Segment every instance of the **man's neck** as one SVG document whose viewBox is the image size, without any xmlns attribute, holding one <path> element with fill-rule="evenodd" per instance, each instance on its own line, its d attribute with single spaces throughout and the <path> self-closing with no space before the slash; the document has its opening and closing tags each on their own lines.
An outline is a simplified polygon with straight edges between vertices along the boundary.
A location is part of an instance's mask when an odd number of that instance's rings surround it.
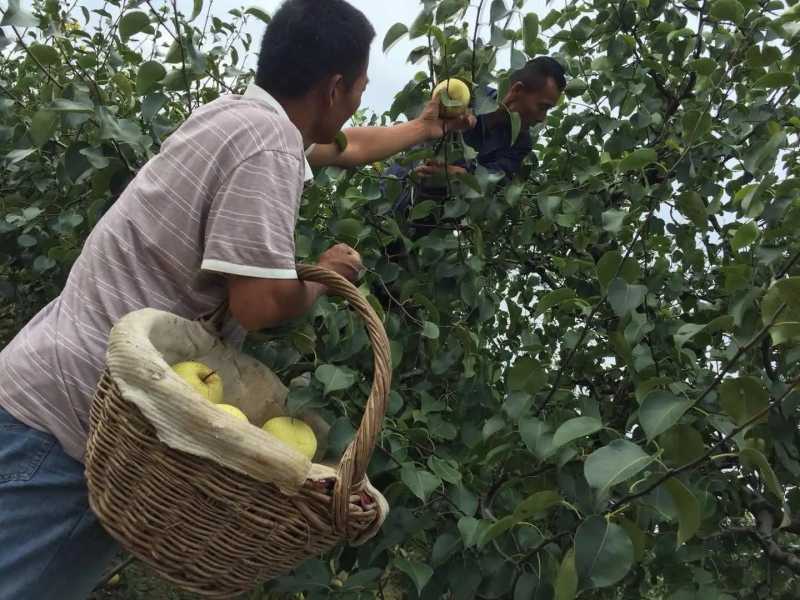
<svg viewBox="0 0 800 600">
<path fill-rule="evenodd" d="M 487 115 L 486 122 L 487 127 L 490 131 L 494 131 L 510 122 L 509 114 L 507 109 L 502 103 L 497 110 Z"/>
<path fill-rule="evenodd" d="M 283 100 L 276 98 L 285 111 L 289 119 L 300 132 L 303 140 L 304 148 L 307 149 L 313 144 L 313 120 L 314 110 L 306 99 L 298 100 Z"/>
</svg>

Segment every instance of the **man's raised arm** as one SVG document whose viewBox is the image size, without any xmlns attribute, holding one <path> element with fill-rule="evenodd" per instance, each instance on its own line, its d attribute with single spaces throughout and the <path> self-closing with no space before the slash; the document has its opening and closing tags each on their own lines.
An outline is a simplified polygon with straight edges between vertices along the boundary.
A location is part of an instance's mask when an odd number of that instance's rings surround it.
<svg viewBox="0 0 800 600">
<path fill-rule="evenodd" d="M 439 116 L 442 99 L 441 95 L 437 95 L 428 104 L 418 118 L 411 121 L 390 126 L 369 126 L 349 128 L 342 130 L 348 142 L 344 151 L 335 143 L 315 146 L 307 157 L 309 164 L 313 167 L 336 166 L 344 168 L 352 168 L 387 159 L 402 151 L 428 140 L 441 138 L 446 131 L 463 131 L 474 126 L 476 121 L 470 110 L 459 118 L 445 119 Z"/>
</svg>

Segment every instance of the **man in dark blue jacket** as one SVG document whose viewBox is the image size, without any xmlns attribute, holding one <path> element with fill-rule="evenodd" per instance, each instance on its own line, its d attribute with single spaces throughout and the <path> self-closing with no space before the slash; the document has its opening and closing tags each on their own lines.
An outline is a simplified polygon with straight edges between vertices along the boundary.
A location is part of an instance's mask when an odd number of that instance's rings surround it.
<svg viewBox="0 0 800 600">
<path fill-rule="evenodd" d="M 549 110 L 556 104 L 566 85 L 564 71 L 557 61 L 549 57 L 541 56 L 527 62 L 525 66 L 511 74 L 509 91 L 496 111 L 478 116 L 476 126 L 463 134 L 465 143 L 477 153 L 476 159 L 471 161 L 457 160 L 446 166 L 437 164 L 430 160 L 423 164 L 402 165 L 395 163 L 383 173 L 404 180 L 403 190 L 393 206 L 394 215 L 410 214 L 411 207 L 422 200 L 431 199 L 443 201 L 447 198 L 446 185 L 431 185 L 430 178 L 446 169 L 451 174 L 468 172 L 472 174 L 479 165 L 493 173 L 502 174 L 496 185 L 503 187 L 520 173 L 524 159 L 532 150 L 532 140 L 528 129 L 545 120 Z M 435 211 L 425 218 L 407 223 L 413 230 L 408 235 L 414 241 L 425 235 L 440 222 Z M 510 112 L 518 112 L 522 126 L 515 142 L 511 143 L 512 128 Z M 487 87 L 486 96 L 497 101 L 497 90 Z M 389 255 L 395 254 L 390 248 Z"/>
</svg>

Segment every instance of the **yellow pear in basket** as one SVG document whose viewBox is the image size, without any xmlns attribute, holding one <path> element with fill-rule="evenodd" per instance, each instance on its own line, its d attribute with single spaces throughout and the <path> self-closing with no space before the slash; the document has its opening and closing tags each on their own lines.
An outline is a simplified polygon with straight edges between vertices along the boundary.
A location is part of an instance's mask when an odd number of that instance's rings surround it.
<svg viewBox="0 0 800 600">
<path fill-rule="evenodd" d="M 217 405 L 223 401 L 223 390 L 222 381 L 218 374 L 212 369 L 202 363 L 194 361 L 185 361 L 172 366 L 172 369 L 198 393 Z"/>
<path fill-rule="evenodd" d="M 310 460 L 312 460 L 317 450 L 317 441 L 314 433 L 310 426 L 301 420 L 288 417 L 276 417 L 266 422 L 262 429 L 296 449 Z"/>
<path fill-rule="evenodd" d="M 240 419 L 244 421 L 249 422 L 247 417 L 241 410 L 236 407 L 232 405 L 224 404 L 217 404 L 217 407 Z"/>
</svg>

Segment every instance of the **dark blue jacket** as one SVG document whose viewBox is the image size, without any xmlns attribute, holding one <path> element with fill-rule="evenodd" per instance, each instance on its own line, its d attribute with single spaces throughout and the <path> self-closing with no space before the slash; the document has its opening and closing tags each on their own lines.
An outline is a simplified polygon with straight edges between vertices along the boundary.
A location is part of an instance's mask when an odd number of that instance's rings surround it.
<svg viewBox="0 0 800 600">
<path fill-rule="evenodd" d="M 491 172 L 497 173 L 504 172 L 503 176 L 496 184 L 503 187 L 514 177 L 519 174 L 524 159 L 532 150 L 532 140 L 528 130 L 521 130 L 514 144 L 510 145 L 511 135 L 510 123 L 498 128 L 492 132 L 488 131 L 485 114 L 477 117 L 476 127 L 463 133 L 465 143 L 477 152 L 477 159 L 468 164 L 463 160 L 452 161 L 452 165 L 464 167 L 468 172 L 473 173 L 479 164 Z M 385 171 L 384 175 L 393 175 L 404 181 L 403 190 L 393 206 L 394 211 L 403 210 L 408 203 L 410 196 L 406 175 L 418 165 L 420 160 L 408 165 L 401 165 L 396 162 Z M 497 91 L 492 88 L 486 88 L 487 97 L 497 99 Z M 440 191 L 432 193 L 433 197 L 441 195 Z M 424 143 L 413 148 L 414 149 L 424 147 Z"/>
</svg>

